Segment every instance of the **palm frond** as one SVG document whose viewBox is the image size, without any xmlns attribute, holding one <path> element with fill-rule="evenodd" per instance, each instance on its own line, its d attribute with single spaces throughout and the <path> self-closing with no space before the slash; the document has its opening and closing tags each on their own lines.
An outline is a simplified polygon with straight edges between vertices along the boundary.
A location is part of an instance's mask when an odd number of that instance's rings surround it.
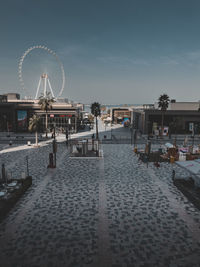
<svg viewBox="0 0 200 267">
<path fill-rule="evenodd" d="M 40 122 L 41 124 L 40 119 L 40 117 L 38 115 L 34 114 L 32 118 L 29 119 L 29 128 L 28 126 L 29 131 L 33 132 L 38 131 L 40 127 Z"/>
<path fill-rule="evenodd" d="M 96 117 L 100 115 L 101 113 L 101 106 L 98 102 L 94 102 L 93 104 L 92 102 L 90 109 L 91 107 L 91 113 Z"/>
<path fill-rule="evenodd" d="M 38 103 L 40 106 L 42 110 L 47 112 L 47 111 L 52 109 L 52 105 L 55 101 L 55 100 L 51 95 L 49 91 L 45 97 L 43 94 L 39 97 L 39 101 Z"/>
<path fill-rule="evenodd" d="M 169 105 L 170 100 L 168 95 L 166 94 L 162 94 L 158 99 L 158 106 L 162 111 L 166 111 Z"/>
</svg>

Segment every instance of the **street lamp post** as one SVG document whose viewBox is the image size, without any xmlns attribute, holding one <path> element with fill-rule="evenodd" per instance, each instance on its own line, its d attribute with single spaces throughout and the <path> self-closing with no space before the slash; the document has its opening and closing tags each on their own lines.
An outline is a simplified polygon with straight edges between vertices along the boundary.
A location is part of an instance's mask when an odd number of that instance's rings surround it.
<svg viewBox="0 0 200 267">
<path fill-rule="evenodd" d="M 28 156 L 26 156 L 27 169 L 27 176 L 29 176 L 29 167 Z"/>
<path fill-rule="evenodd" d="M 134 148 L 136 144 L 137 134 L 136 127 L 136 123 L 134 119 L 131 126 L 131 146 L 134 142 Z"/>
<path fill-rule="evenodd" d="M 66 145 L 68 145 L 68 140 L 69 134 L 68 127 L 66 127 Z"/>
<path fill-rule="evenodd" d="M 56 126 L 54 122 L 54 134 L 53 147 L 54 161 L 54 166 L 56 169 L 56 160 L 57 146 L 55 134 L 55 126 Z"/>
<path fill-rule="evenodd" d="M 131 133 L 131 146 L 133 143 L 133 124 L 132 124 L 130 129 Z"/>
<path fill-rule="evenodd" d="M 134 135 L 134 147 L 136 147 L 137 137 L 137 130 L 135 128 Z"/>
<path fill-rule="evenodd" d="M 194 147 L 194 142 L 195 132 L 194 127 L 193 125 L 192 138 L 192 147 Z"/>
</svg>

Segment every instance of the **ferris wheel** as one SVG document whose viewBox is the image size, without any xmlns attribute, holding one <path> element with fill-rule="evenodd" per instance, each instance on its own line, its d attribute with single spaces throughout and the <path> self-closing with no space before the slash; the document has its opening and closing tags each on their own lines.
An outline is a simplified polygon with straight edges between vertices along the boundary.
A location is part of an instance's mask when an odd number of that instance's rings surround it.
<svg viewBox="0 0 200 267">
<path fill-rule="evenodd" d="M 35 99 L 38 99 L 39 93 L 41 91 L 41 87 L 43 83 L 43 87 L 42 92 L 44 96 L 46 96 L 48 92 L 48 87 L 49 89 L 49 93 L 56 99 L 61 96 L 64 90 L 65 84 L 65 75 L 64 68 L 62 63 L 55 52 L 47 47 L 45 46 L 39 45 L 35 45 L 37 46 L 33 46 L 26 50 L 20 59 L 18 69 L 19 80 L 22 88 L 24 92 L 28 95 L 28 91 L 26 87 L 25 88 L 25 83 L 23 77 L 23 65 L 24 61 L 28 54 L 30 54 L 32 51 L 37 49 L 42 50 L 53 56 L 53 57 L 56 61 L 59 67 L 61 73 L 62 79 L 62 81 L 61 88 L 55 93 L 54 94 L 55 90 L 53 91 L 50 81 L 49 77 L 48 77 L 47 73 L 41 73 L 41 75 L 39 79 L 38 85 L 36 89 Z"/>
</svg>

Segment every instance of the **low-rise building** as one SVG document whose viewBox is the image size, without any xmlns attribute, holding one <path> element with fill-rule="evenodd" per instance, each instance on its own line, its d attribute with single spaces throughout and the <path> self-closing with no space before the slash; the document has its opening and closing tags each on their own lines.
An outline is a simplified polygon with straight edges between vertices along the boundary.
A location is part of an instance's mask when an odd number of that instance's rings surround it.
<svg viewBox="0 0 200 267">
<path fill-rule="evenodd" d="M 131 122 L 132 109 L 129 107 L 112 107 L 110 110 L 110 116 L 112 120 L 112 123 L 121 123 L 125 120 L 123 119 L 129 119 Z"/>
<path fill-rule="evenodd" d="M 199 102 L 177 102 L 173 100 L 170 101 L 168 109 L 164 113 L 164 126 L 166 130 L 166 135 L 167 133 L 176 134 L 200 134 L 200 119 Z M 155 134 L 155 130 L 161 130 L 162 115 L 162 111 L 158 107 L 157 103 L 152 106 L 143 106 L 143 108 L 137 109 L 132 109 L 133 124 L 135 128 L 140 130 L 143 134 Z"/>
<path fill-rule="evenodd" d="M 38 114 L 41 118 L 41 123 L 44 130 L 45 128 L 45 117 L 46 115 L 45 111 L 41 110 L 40 106 L 38 103 L 39 100 L 21 100 L 17 93 L 15 98 L 13 93 L 11 97 L 10 94 L 6 94 L 0 98 L 5 100 L 0 102 L 0 131 L 15 132 L 24 132 L 28 131 L 28 124 L 29 120 L 34 114 Z M 57 128 L 61 131 L 65 131 L 67 128 L 74 132 L 78 131 L 82 118 L 82 112 L 84 108 L 84 105 L 79 103 L 70 103 L 63 101 L 56 102 L 52 104 L 52 109 L 47 113 L 48 119 L 48 126 L 50 130 L 55 126 Z"/>
</svg>

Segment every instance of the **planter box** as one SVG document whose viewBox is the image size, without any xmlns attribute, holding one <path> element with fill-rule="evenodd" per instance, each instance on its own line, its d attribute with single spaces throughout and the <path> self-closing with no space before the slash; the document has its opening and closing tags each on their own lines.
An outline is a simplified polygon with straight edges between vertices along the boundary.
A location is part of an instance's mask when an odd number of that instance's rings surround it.
<svg viewBox="0 0 200 267">
<path fill-rule="evenodd" d="M 192 179 L 188 180 L 180 179 L 173 179 L 173 182 L 176 187 L 183 193 L 194 206 L 200 210 L 200 189 L 198 188 L 194 185 L 194 181 Z"/>
<path fill-rule="evenodd" d="M 161 157 L 161 153 L 159 152 L 152 152 L 149 154 L 149 158 L 147 158 L 147 154 L 142 152 L 143 153 L 139 152 L 138 155 L 139 153 L 139 159 L 143 161 L 145 163 L 147 163 L 147 161 L 150 162 L 169 162 L 169 159 L 167 158 Z"/>
<path fill-rule="evenodd" d="M 32 177 L 30 176 L 28 176 L 24 179 L 18 179 L 17 181 L 19 186 L 19 188 L 13 189 L 13 191 L 9 193 L 8 197 L 0 198 L 0 221 L 2 221 L 12 208 L 20 198 L 32 184 Z M 11 180 L 11 182 L 16 181 L 16 180 Z"/>
</svg>

